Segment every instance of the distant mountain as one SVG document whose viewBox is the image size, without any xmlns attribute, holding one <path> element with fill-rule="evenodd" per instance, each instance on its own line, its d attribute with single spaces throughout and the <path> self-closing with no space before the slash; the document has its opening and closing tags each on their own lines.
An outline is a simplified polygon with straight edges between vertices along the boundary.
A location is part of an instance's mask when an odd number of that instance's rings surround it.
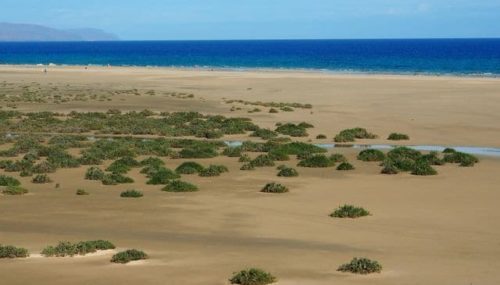
<svg viewBox="0 0 500 285">
<path fill-rule="evenodd" d="M 0 41 L 109 41 L 120 40 L 117 36 L 98 29 L 86 28 L 82 29 L 60 30 L 39 25 L 25 24 L 0 23 Z"/>
</svg>

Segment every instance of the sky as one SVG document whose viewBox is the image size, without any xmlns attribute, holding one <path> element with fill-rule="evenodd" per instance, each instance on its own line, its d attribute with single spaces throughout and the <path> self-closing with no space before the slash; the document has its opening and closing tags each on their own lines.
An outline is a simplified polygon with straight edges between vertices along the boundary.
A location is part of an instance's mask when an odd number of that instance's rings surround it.
<svg viewBox="0 0 500 285">
<path fill-rule="evenodd" d="M 23 23 L 38 24 L 63 29 L 92 27 L 114 33 L 124 40 L 172 40 L 213 39 L 291 39 L 400 38 L 461 38 L 500 37 L 500 0 L 248 0 L 143 0 L 139 1 L 115 0 L 1 0 L 0 11 L 0 22 Z"/>
</svg>

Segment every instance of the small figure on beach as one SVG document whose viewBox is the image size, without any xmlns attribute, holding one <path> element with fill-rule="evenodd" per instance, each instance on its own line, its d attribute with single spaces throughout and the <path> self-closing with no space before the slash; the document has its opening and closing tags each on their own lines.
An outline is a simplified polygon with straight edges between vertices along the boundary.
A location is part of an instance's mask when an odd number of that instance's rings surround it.
<svg viewBox="0 0 500 285">
<path fill-rule="evenodd" d="M 47 74 L 47 68 L 44 68 L 43 72 L 45 73 L 43 74 Z"/>
</svg>

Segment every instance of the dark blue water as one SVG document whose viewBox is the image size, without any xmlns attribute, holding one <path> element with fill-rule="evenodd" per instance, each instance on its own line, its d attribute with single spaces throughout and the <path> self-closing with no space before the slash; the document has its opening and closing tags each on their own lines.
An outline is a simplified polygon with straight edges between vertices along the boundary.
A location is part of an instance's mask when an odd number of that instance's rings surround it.
<svg viewBox="0 0 500 285">
<path fill-rule="evenodd" d="M 273 40 L 251 41 L 131 41 L 109 42 L 44 42 L 0 43 L 0 64 L 50 64 L 85 65 L 150 66 L 228 68 L 312 69 L 339 72 L 356 72 L 410 74 L 436 74 L 500 76 L 500 39 L 440 39 L 438 40 Z"/>
</svg>

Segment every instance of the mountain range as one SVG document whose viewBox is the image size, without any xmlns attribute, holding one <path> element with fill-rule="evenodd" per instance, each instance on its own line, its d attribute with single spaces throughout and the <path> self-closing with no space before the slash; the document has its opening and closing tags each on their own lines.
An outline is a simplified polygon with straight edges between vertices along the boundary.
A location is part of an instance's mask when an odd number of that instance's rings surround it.
<svg viewBox="0 0 500 285">
<path fill-rule="evenodd" d="M 115 35 L 99 29 L 87 28 L 62 30 L 39 25 L 29 24 L 5 23 L 0 23 L 0 41 L 114 41 L 120 39 Z"/>
</svg>

